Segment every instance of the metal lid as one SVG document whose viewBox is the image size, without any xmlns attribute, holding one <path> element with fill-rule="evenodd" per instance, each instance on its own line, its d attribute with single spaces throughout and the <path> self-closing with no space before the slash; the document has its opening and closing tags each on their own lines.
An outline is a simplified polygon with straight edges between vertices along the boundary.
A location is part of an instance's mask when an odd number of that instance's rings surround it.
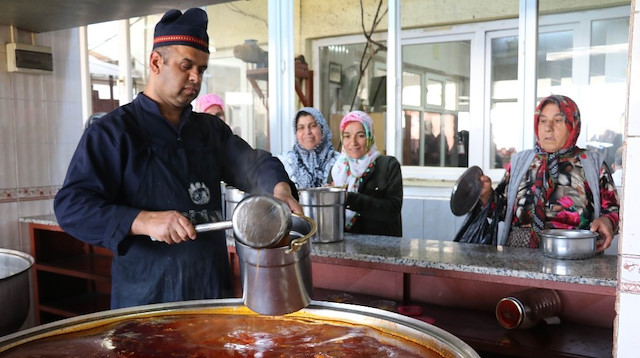
<svg viewBox="0 0 640 358">
<path fill-rule="evenodd" d="M 291 212 L 288 206 L 280 200 L 270 196 L 259 195 L 261 196 L 249 196 L 241 200 L 234 210 L 232 219 L 235 238 L 242 243 L 253 248 L 267 248 L 275 245 L 284 237 L 288 234 L 291 229 L 292 222 L 291 217 Z"/>
<path fill-rule="evenodd" d="M 482 183 L 479 178 L 483 175 L 483 171 L 477 166 L 472 166 L 465 171 L 458 179 L 455 184 L 452 191 L 450 203 L 451 210 L 454 215 L 459 216 L 469 213 L 477 203 L 479 201 L 482 188 Z"/>
</svg>

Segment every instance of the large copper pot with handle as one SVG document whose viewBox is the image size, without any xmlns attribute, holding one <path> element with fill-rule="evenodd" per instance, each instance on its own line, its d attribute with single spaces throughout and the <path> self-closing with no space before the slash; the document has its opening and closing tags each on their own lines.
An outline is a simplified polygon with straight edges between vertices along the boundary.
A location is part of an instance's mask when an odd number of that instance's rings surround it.
<svg viewBox="0 0 640 358">
<path fill-rule="evenodd" d="M 422 321 L 380 309 L 349 304 L 314 301 L 306 308 L 285 316 L 268 316 L 256 314 L 243 305 L 240 299 L 189 301 L 134 307 L 107 311 L 66 319 L 25 330 L 0 338 L 0 358 L 15 357 L 48 357 L 91 356 L 110 357 L 133 356 L 156 357 L 179 356 L 226 357 L 245 356 L 294 356 L 298 357 L 337 356 L 362 357 L 366 356 L 437 357 L 480 357 L 477 353 L 464 342 L 446 331 Z"/>
</svg>

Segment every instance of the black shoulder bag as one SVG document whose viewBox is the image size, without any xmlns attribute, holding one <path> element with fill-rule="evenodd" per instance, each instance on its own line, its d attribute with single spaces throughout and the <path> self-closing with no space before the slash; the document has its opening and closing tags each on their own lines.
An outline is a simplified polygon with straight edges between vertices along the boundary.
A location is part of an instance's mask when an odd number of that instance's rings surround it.
<svg viewBox="0 0 640 358">
<path fill-rule="evenodd" d="M 502 183 L 494 190 L 494 194 L 489 203 L 483 207 L 480 201 L 476 204 L 468 215 L 463 225 L 456 235 L 453 241 L 457 242 L 496 245 L 498 234 L 498 225 L 500 217 L 505 205 L 504 190 L 507 183 Z M 490 216 L 490 208 L 495 201 L 495 208 Z"/>
</svg>

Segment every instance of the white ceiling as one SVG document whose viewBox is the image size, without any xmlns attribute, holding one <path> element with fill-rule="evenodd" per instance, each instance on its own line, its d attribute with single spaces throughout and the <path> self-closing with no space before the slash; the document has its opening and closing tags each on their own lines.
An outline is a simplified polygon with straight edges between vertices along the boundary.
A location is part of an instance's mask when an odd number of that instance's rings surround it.
<svg viewBox="0 0 640 358">
<path fill-rule="evenodd" d="M 104 0 L 0 0 L 0 25 L 14 26 L 22 30 L 38 33 L 71 28 L 91 24 L 140 16 L 163 13 L 172 8 L 185 9 L 228 2 L 233 0 Z"/>
</svg>

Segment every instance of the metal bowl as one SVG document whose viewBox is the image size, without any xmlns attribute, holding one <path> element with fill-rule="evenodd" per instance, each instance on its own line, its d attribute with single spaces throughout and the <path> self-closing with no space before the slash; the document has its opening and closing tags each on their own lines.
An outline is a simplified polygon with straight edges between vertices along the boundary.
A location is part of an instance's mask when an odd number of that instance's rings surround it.
<svg viewBox="0 0 640 358">
<path fill-rule="evenodd" d="M 600 234 L 585 230 L 548 229 L 540 231 L 540 237 L 542 244 L 543 255 L 549 257 L 563 259 L 584 259 L 593 257 L 596 253 L 596 243 Z"/>
</svg>

